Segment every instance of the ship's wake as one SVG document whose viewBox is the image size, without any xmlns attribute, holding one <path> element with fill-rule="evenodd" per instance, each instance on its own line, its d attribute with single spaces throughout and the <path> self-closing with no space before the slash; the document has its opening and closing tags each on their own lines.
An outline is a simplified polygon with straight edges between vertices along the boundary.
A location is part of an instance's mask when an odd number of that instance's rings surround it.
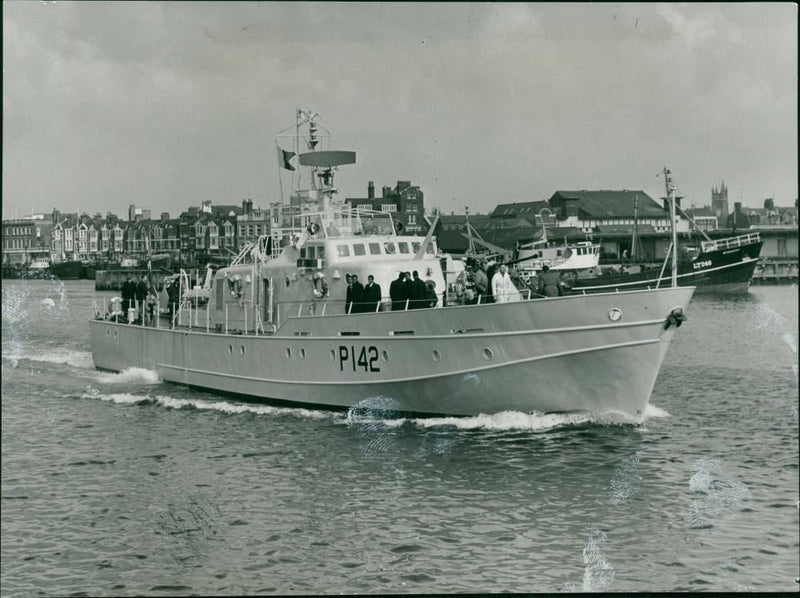
<svg viewBox="0 0 800 598">
<path fill-rule="evenodd" d="M 370 401 L 352 408 L 345 412 L 330 410 L 251 403 L 209 398 L 176 397 L 165 394 L 142 394 L 123 392 L 103 392 L 90 385 L 81 397 L 126 405 L 149 405 L 170 409 L 189 409 L 235 414 L 248 414 L 277 417 L 285 416 L 319 420 L 329 420 L 335 424 L 358 427 L 383 428 L 390 429 L 409 426 L 423 430 L 439 428 L 450 428 L 467 431 L 520 431 L 539 432 L 568 427 L 591 425 L 613 426 L 618 425 L 641 425 L 649 419 L 670 416 L 667 412 L 653 405 L 648 406 L 643 417 L 637 418 L 619 412 L 552 414 L 508 411 L 470 416 L 410 417 L 392 409 L 393 402 L 388 398 L 378 402 Z M 95 379 L 103 385 L 128 384 L 159 384 L 157 372 L 138 368 L 131 368 L 115 374 L 98 374 Z"/>
<path fill-rule="evenodd" d="M 136 367 L 132 367 L 117 373 L 100 373 L 96 376 L 99 383 L 106 384 L 120 384 L 133 383 L 156 384 L 161 381 L 157 372 L 150 370 Z"/>
<path fill-rule="evenodd" d="M 4 348 L 2 354 L 2 358 L 11 362 L 12 367 L 17 367 L 21 361 L 31 361 L 66 365 L 80 369 L 93 369 L 94 365 L 92 355 L 90 351 L 77 350 L 57 347 L 50 348 L 46 347 L 33 352 L 22 347 L 17 343 L 9 343 Z"/>
<path fill-rule="evenodd" d="M 115 393 L 105 394 L 94 388 L 90 387 L 81 396 L 85 398 L 96 399 L 123 405 L 151 405 L 163 408 L 178 410 L 185 409 L 220 412 L 230 414 L 249 414 L 273 416 L 292 416 L 318 420 L 332 418 L 333 412 L 310 410 L 312 409 L 279 407 L 266 405 L 231 402 L 224 400 L 210 400 L 191 398 L 178 398 L 165 395 L 146 395 L 130 393 Z M 147 370 L 140 370 L 145 373 L 156 374 Z M 111 376 L 121 376 L 125 372 Z"/>
<path fill-rule="evenodd" d="M 651 418 L 669 417 L 669 413 L 655 405 L 648 405 L 643 416 L 635 417 L 620 412 L 584 413 L 549 413 L 509 411 L 471 416 L 414 417 L 392 417 L 391 403 L 371 403 L 369 409 L 361 404 L 349 410 L 342 423 L 351 424 L 383 425 L 387 427 L 397 427 L 408 424 L 424 429 L 443 427 L 450 427 L 462 430 L 513 431 L 531 431 L 538 432 L 561 428 L 595 424 L 608 426 L 615 425 L 641 425 Z"/>
</svg>

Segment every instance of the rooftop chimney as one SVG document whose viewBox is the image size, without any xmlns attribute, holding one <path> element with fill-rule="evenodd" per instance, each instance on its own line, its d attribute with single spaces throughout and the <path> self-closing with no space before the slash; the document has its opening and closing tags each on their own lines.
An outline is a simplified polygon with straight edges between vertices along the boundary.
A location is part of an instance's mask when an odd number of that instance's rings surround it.
<svg viewBox="0 0 800 598">
<path fill-rule="evenodd" d="M 374 182 L 369 180 L 368 185 L 368 198 L 370 199 L 374 199 L 375 195 L 375 191 Z"/>
</svg>

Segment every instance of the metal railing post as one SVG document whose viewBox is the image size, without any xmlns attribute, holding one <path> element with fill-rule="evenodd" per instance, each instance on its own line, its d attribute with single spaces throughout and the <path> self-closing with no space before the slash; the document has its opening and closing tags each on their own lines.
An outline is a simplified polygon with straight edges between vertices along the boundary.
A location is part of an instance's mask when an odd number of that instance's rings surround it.
<svg viewBox="0 0 800 598">
<path fill-rule="evenodd" d="M 228 305 L 226 302 L 225 307 L 225 333 L 228 334 Z"/>
<path fill-rule="evenodd" d="M 155 316 L 156 324 L 156 328 L 160 328 L 160 302 L 158 299 L 156 302 L 156 311 Z"/>
</svg>

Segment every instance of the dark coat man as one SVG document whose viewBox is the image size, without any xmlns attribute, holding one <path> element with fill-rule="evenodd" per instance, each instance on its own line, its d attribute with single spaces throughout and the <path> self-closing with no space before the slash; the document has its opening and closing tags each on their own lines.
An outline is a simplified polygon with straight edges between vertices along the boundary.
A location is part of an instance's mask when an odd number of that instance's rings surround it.
<svg viewBox="0 0 800 598">
<path fill-rule="evenodd" d="M 419 309 L 428 307 L 427 302 L 428 295 L 426 285 L 420 278 L 417 270 L 413 271 L 413 279 L 411 287 L 411 307 L 414 309 Z"/>
<path fill-rule="evenodd" d="M 122 310 L 125 318 L 127 318 L 127 314 L 128 310 L 136 296 L 136 285 L 132 280 L 130 275 L 128 275 L 125 282 L 122 286 L 121 292 L 122 298 Z"/>
<path fill-rule="evenodd" d="M 406 301 L 408 297 L 406 290 L 406 275 L 404 272 L 400 272 L 397 279 L 393 280 L 390 285 L 390 296 L 392 303 L 392 310 L 404 310 L 406 306 Z"/>
<path fill-rule="evenodd" d="M 480 302 L 486 302 L 489 284 L 488 278 L 484 270 L 480 266 L 476 268 L 474 275 L 474 289 L 476 296 L 476 301 L 478 300 L 478 296 L 481 296 Z"/>
<path fill-rule="evenodd" d="M 404 280 L 406 294 L 406 298 L 409 300 L 408 305 L 408 309 L 415 309 L 411 301 L 413 297 L 413 281 L 412 276 L 410 272 L 406 271 L 405 274 L 405 282 Z"/>
<path fill-rule="evenodd" d="M 554 297 L 562 295 L 563 293 L 560 283 L 560 277 L 558 272 L 550 270 L 549 265 L 544 265 L 541 273 L 539 277 L 540 294 L 549 297 Z"/>
<path fill-rule="evenodd" d="M 358 280 L 358 276 L 354 273 L 352 276 L 352 284 L 351 297 L 353 305 L 352 308 L 351 313 L 362 313 L 365 311 L 363 302 L 364 300 L 364 286 Z"/>
<path fill-rule="evenodd" d="M 135 300 L 141 303 L 146 300 L 148 293 L 148 287 L 147 278 L 144 274 L 136 286 L 135 293 Z"/>
<path fill-rule="evenodd" d="M 382 294 L 380 285 L 374 282 L 374 277 L 371 275 L 368 276 L 368 282 L 364 289 L 365 312 L 376 312 L 381 299 L 381 294 Z"/>
</svg>

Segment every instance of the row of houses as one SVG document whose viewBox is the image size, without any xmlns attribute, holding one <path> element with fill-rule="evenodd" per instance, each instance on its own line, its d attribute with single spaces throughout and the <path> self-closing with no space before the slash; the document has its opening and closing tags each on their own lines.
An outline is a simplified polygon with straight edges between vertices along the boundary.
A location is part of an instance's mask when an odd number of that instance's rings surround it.
<svg viewBox="0 0 800 598">
<path fill-rule="evenodd" d="M 191 207 L 173 219 L 166 211 L 157 219 L 149 219 L 149 211 L 130 206 L 129 220 L 125 221 L 110 212 L 106 216 L 59 212 L 56 208 L 51 214 L 40 214 L 3 222 L 3 265 L 28 264 L 39 257 L 55 263 L 73 261 L 117 263 L 126 257 L 140 257 L 166 255 L 188 262 L 220 256 L 226 258 L 236 255 L 243 246 L 270 232 L 270 211 L 254 207 L 250 199 L 242 201 L 242 205 L 213 205 L 210 200 L 197 207 Z"/>
<path fill-rule="evenodd" d="M 46 258 L 53 263 L 79 260 L 86 262 L 119 262 L 122 258 L 168 255 L 184 263 L 216 258 L 230 259 L 247 244 L 270 232 L 285 216 L 287 207 L 276 203 L 267 208 L 254 207 L 251 199 L 236 205 L 213 205 L 210 200 L 189 209 L 174 218 L 164 211 L 157 220 L 150 218 L 150 210 L 130 206 L 127 222 L 114 215 L 63 214 L 59 211 L 3 222 L 3 265 L 26 264 L 37 258 Z M 558 190 L 547 200 L 498 204 L 489 215 L 441 215 L 436 232 L 440 248 L 451 253 L 463 253 L 467 247 L 467 221 L 485 243 L 509 250 L 521 242 L 541 238 L 544 228 L 550 237 L 568 241 L 600 240 L 608 255 L 619 254 L 629 246 L 634 230 L 640 239 L 663 238 L 670 228 L 668 207 L 664 198 L 659 203 L 642 190 Z M 765 199 L 763 208 L 744 208 L 737 202 L 731 214 L 727 214 L 727 190 L 723 184 L 720 191 L 713 190 L 715 201 L 712 207 L 682 209 L 680 197 L 676 229 L 681 235 L 701 230 L 711 235 L 756 227 L 786 228 L 797 237 L 797 204 L 792 208 L 775 207 L 773 199 Z M 345 198 L 349 206 L 391 213 L 403 226 L 404 234 L 426 234 L 432 223 L 425 210 L 423 190 L 409 181 L 398 181 L 394 189 L 384 185 L 378 198 L 374 183 L 369 181 L 366 197 Z M 653 241 L 643 254 L 659 252 Z"/>
</svg>

